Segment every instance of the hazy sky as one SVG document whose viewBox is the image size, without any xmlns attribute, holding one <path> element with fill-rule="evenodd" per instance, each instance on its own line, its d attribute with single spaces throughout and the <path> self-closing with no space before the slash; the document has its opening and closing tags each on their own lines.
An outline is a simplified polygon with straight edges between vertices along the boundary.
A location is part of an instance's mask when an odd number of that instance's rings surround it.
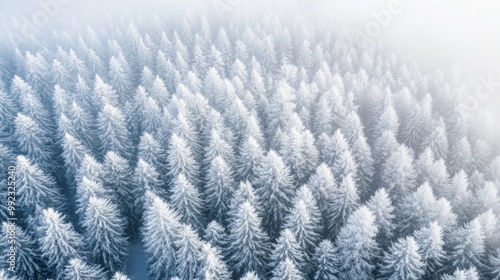
<svg viewBox="0 0 500 280">
<path fill-rule="evenodd" d="M 429 70 L 436 68 L 448 70 L 455 66 L 459 68 L 465 80 L 480 83 L 482 77 L 500 82 L 500 17 L 497 13 L 500 9 L 500 2 L 496 0 L 484 0 L 472 2 L 468 0 L 339 0 L 282 0 L 287 7 L 295 6 L 290 13 L 299 13 L 316 20 L 320 19 L 334 27 L 357 27 L 362 29 L 375 21 L 374 12 L 387 11 L 391 4 L 397 3 L 402 11 L 397 14 L 392 14 L 387 26 L 381 29 L 377 38 L 397 43 L 405 54 L 410 54 L 416 59 L 422 69 Z M 170 0 L 134 1 L 63 0 L 69 3 L 61 6 L 61 10 L 51 23 L 74 16 L 86 14 L 97 19 L 99 14 L 128 11 L 129 13 L 155 11 L 178 11 L 188 8 L 203 7 L 206 13 L 214 12 L 213 3 L 243 3 L 238 6 L 240 10 L 252 5 L 261 7 L 264 2 L 275 4 L 279 1 L 247 0 L 206 0 L 174 1 Z M 19 10 L 24 17 L 31 18 L 35 12 L 40 10 L 39 1 L 22 1 L 0 0 L 0 12 L 9 15 L 14 10 Z M 493 85 L 494 93 L 486 100 L 482 101 L 483 105 L 495 109 L 500 107 L 500 85 Z M 40 0 L 44 1 L 58 1 L 56 0 Z"/>
</svg>

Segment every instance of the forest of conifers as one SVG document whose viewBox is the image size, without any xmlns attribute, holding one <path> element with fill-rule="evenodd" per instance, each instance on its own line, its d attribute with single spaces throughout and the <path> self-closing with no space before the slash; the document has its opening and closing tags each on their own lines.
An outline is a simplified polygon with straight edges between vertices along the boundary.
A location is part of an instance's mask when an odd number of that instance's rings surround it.
<svg viewBox="0 0 500 280">
<path fill-rule="evenodd" d="M 147 263 L 147 279 L 265 280 L 402 279 L 500 279 L 500 200 L 500 160 L 492 125 L 476 118 L 461 100 L 464 89 L 458 78 L 438 72 L 424 73 L 409 59 L 399 59 L 376 43 L 360 48 L 348 34 L 336 33 L 301 21 L 270 16 L 256 21 L 247 19 L 225 22 L 195 16 L 172 20 L 154 16 L 118 19 L 106 25 L 87 27 L 74 22 L 65 30 L 54 30 L 39 41 L 8 46 L 0 54 L 0 147 L 1 179 L 2 257 L 0 279 L 106 279 L 127 280 L 131 244 L 140 244 Z M 15 272 L 9 271 L 9 218 L 15 217 Z M 15 214 L 8 211 L 7 196 L 8 175 L 15 176 L 16 188 Z"/>
</svg>

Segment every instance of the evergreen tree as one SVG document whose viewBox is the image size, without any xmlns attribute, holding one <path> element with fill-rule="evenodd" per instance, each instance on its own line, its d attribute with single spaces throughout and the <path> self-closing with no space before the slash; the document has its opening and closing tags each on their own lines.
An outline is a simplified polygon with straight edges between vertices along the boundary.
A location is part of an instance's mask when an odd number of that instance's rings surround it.
<svg viewBox="0 0 500 280">
<path fill-rule="evenodd" d="M 394 135 L 398 135 L 399 123 L 398 116 L 394 108 L 391 104 L 387 104 L 389 105 L 386 105 L 379 117 L 378 121 L 374 129 L 373 135 L 373 139 L 378 139 L 383 133 L 387 131 L 391 131 Z"/>
<path fill-rule="evenodd" d="M 326 229 L 329 222 L 328 218 L 333 216 L 331 205 L 333 201 L 333 195 L 337 187 L 336 182 L 334 178 L 330 168 L 326 164 L 322 163 L 317 167 L 314 175 L 312 175 L 308 183 L 308 185 L 316 201 L 321 212 L 322 222 L 322 227 Z"/>
<path fill-rule="evenodd" d="M 231 254 L 229 260 L 233 267 L 236 274 L 240 276 L 247 272 L 256 271 L 263 277 L 265 269 L 268 264 L 268 257 L 269 239 L 267 235 L 262 229 L 261 221 L 251 204 L 247 201 L 240 205 L 237 216 L 230 224 L 229 245 Z"/>
<path fill-rule="evenodd" d="M 201 256 L 201 263 L 200 270 L 199 274 L 201 279 L 210 280 L 230 280 L 231 278 L 229 271 L 226 264 L 222 259 L 222 257 L 217 249 L 213 247 L 210 244 L 206 243 L 203 246 Z"/>
<path fill-rule="evenodd" d="M 66 169 L 66 178 L 68 181 L 69 185 L 73 186 L 76 182 L 75 181 L 75 177 L 86 154 L 90 154 L 90 152 L 82 143 L 82 142 L 77 139 L 70 134 L 66 133 L 61 144 L 62 144 L 62 157 L 63 157 Z"/>
<path fill-rule="evenodd" d="M 247 272 L 245 275 L 240 278 L 240 280 L 260 280 L 260 279 L 255 272 Z"/>
<path fill-rule="evenodd" d="M 334 246 L 330 240 L 322 240 L 316 248 L 313 260 L 315 268 L 314 280 L 337 280 L 338 278 L 337 276 L 339 272 L 337 267 L 336 250 Z"/>
<path fill-rule="evenodd" d="M 381 185 L 386 187 L 391 196 L 395 201 L 403 197 L 413 190 L 416 178 L 416 174 L 414 169 L 412 156 L 408 148 L 403 145 L 401 145 L 397 150 L 393 151 L 391 155 L 384 164 L 381 171 Z"/>
<path fill-rule="evenodd" d="M 472 267 L 468 269 L 459 269 L 457 268 L 452 275 L 447 274 L 442 277 L 443 280 L 480 280 L 479 276 L 475 267 Z"/>
<path fill-rule="evenodd" d="M 174 181 L 173 186 L 171 190 L 170 201 L 171 206 L 174 208 L 179 215 L 180 221 L 184 223 L 189 224 L 200 233 L 205 223 L 204 219 L 202 199 L 200 194 L 197 188 L 192 185 L 186 178 L 183 173 L 180 173 Z"/>
<path fill-rule="evenodd" d="M 350 215 L 345 225 L 340 231 L 336 240 L 336 246 L 338 250 L 337 258 L 339 266 L 339 278 L 346 279 L 373 279 L 374 262 L 373 261 L 378 249 L 375 239 L 378 230 L 375 224 L 375 217 L 367 207 L 362 206 Z"/>
<path fill-rule="evenodd" d="M 72 224 L 65 222 L 66 217 L 60 213 L 51 208 L 49 208 L 42 211 L 42 215 L 40 220 L 40 224 L 37 229 L 38 240 L 43 259 L 51 274 L 56 275 L 62 275 L 65 265 L 73 258 L 85 257 L 83 238 L 74 230 Z"/>
<path fill-rule="evenodd" d="M 377 226 L 379 230 L 378 232 L 377 241 L 381 247 L 385 247 L 390 244 L 388 242 L 394 234 L 395 225 L 394 224 L 394 208 L 391 200 L 388 194 L 384 188 L 381 188 L 375 192 L 375 193 L 366 204 L 369 210 L 374 214 Z"/>
<path fill-rule="evenodd" d="M 430 148 L 436 159 L 446 159 L 448 151 L 448 140 L 446 132 L 446 127 L 443 119 L 442 118 L 437 122 L 435 123 L 434 127 L 429 134 L 425 135 L 422 141 L 422 147 L 419 149 L 422 150 L 425 148 Z"/>
<path fill-rule="evenodd" d="M 328 218 L 327 230 L 328 236 L 333 237 L 337 234 L 348 218 L 348 217 L 357 207 L 359 203 L 359 197 L 357 193 L 356 183 L 354 181 L 351 175 L 347 175 L 341 183 L 339 187 L 335 189 L 333 195 L 332 193 L 331 212 L 332 216 Z"/>
<path fill-rule="evenodd" d="M 204 240 L 208 242 L 221 253 L 224 254 L 227 252 L 228 244 L 228 237 L 226 233 L 224 228 L 220 224 L 215 221 L 211 221 L 207 226 L 205 230 Z"/>
<path fill-rule="evenodd" d="M 20 155 L 17 157 L 16 170 L 16 186 L 20 204 L 23 205 L 22 212 L 28 215 L 33 213 L 37 207 L 45 208 L 52 207 L 62 211 L 64 198 L 55 182 L 53 178 L 48 176 L 35 164 L 26 158 L 25 156 Z"/>
<path fill-rule="evenodd" d="M 288 133 L 283 137 L 280 153 L 286 165 L 290 167 L 290 171 L 294 178 L 294 181 L 298 184 L 306 183 L 305 182 L 314 169 L 316 164 L 318 152 L 308 153 L 308 149 L 315 149 L 314 145 L 308 147 L 306 144 L 310 144 L 315 145 L 312 143 L 306 143 L 305 132 L 298 131 L 297 127 L 292 127 Z"/>
<path fill-rule="evenodd" d="M 284 229 L 281 233 L 274 246 L 270 256 L 270 269 L 273 270 L 278 267 L 280 263 L 286 259 L 290 259 L 295 265 L 298 270 L 303 274 L 304 274 L 306 266 L 306 258 L 303 250 L 295 237 L 294 233 L 289 229 Z"/>
<path fill-rule="evenodd" d="M 64 268 L 64 279 L 67 280 L 71 279 L 74 280 L 97 279 L 107 279 L 106 274 L 103 269 L 98 266 L 89 264 L 83 260 L 79 258 L 72 258 Z"/>
<path fill-rule="evenodd" d="M 306 261 L 309 261 L 315 248 L 321 237 L 323 230 L 321 227 L 321 213 L 311 192 L 307 186 L 303 186 L 297 190 L 297 194 L 293 202 L 294 206 L 288 214 L 285 221 L 284 227 L 290 229 L 295 235 L 302 249 L 306 255 Z M 310 270 L 310 267 L 306 268 Z"/>
<path fill-rule="evenodd" d="M 230 167 L 234 161 L 234 157 L 232 148 L 230 144 L 228 143 L 220 136 L 218 131 L 212 130 L 210 138 L 205 149 L 205 156 L 203 162 L 203 166 L 207 166 L 207 170 L 215 158 L 219 157 L 225 161 Z"/>
<path fill-rule="evenodd" d="M 96 133 L 95 122 L 94 118 L 92 115 L 94 108 L 86 107 L 82 107 L 75 102 L 74 101 L 68 109 L 68 116 L 71 120 L 75 132 L 74 136 L 81 140 L 85 145 L 85 146 L 93 152 L 99 151 L 100 147 L 98 137 Z"/>
<path fill-rule="evenodd" d="M 94 181 L 101 182 L 103 179 L 103 167 L 101 163 L 97 161 L 94 157 L 87 153 L 84 157 L 79 169 L 76 175 L 76 181 L 78 185 L 81 181 L 82 181 L 83 177 L 87 177 L 89 179 Z"/>
<path fill-rule="evenodd" d="M 166 154 L 161 145 L 155 138 L 154 136 L 149 133 L 145 132 L 140 138 L 138 146 L 138 153 L 137 157 L 142 159 L 148 163 L 154 166 L 157 171 L 160 172 L 162 179 L 166 175 L 167 171 Z"/>
<path fill-rule="evenodd" d="M 334 176 L 337 181 L 341 181 L 350 173 L 356 176 L 357 172 L 357 165 L 349 148 L 349 146 L 342 133 L 340 130 L 336 130 L 332 138 L 330 139 L 326 136 L 320 136 L 320 140 L 324 140 L 323 144 L 325 148 L 322 152 L 324 162 L 330 166 L 332 170 Z"/>
<path fill-rule="evenodd" d="M 48 172 L 52 171 L 53 158 L 52 149 L 52 141 L 48 135 L 49 131 L 38 124 L 35 120 L 28 116 L 18 113 L 18 114 L 15 120 L 15 131 L 14 136 L 18 143 L 18 147 L 20 152 L 35 162 L 43 171 Z"/>
<path fill-rule="evenodd" d="M 105 189 L 103 185 L 101 179 L 96 181 L 88 178 L 84 176 L 81 181 L 77 184 L 76 195 L 76 209 L 75 211 L 80 219 L 79 221 L 82 225 L 84 222 L 84 216 L 90 200 L 92 198 L 109 198 L 111 194 L 109 190 Z"/>
<path fill-rule="evenodd" d="M 143 217 L 144 224 L 142 230 L 142 239 L 147 257 L 148 269 L 148 278 L 157 280 L 170 278 L 176 275 L 176 261 L 174 241 L 178 236 L 181 224 L 179 218 L 169 205 L 156 195 L 148 191 L 146 194 L 146 202 L 144 205 L 145 210 Z"/>
<path fill-rule="evenodd" d="M 40 253 L 36 242 L 31 235 L 19 226 L 10 222 L 3 222 L 1 227 L 0 248 L 5 254 L 10 253 L 11 241 L 10 237 L 13 232 L 15 235 L 15 244 L 14 248 L 15 256 L 15 266 L 16 275 L 24 279 L 41 279 L 42 271 L 43 267 L 40 258 Z M 8 263 L 7 258 L 4 258 L 4 262 L 0 267 L 8 269 Z M 0 279 L 4 279 L 1 276 Z"/>
<path fill-rule="evenodd" d="M 393 131 L 391 130 L 387 130 L 382 132 L 379 138 L 375 139 L 373 146 L 374 165 L 375 183 L 380 186 L 381 167 L 385 164 L 386 160 L 390 157 L 391 153 L 399 147 L 399 144 L 397 140 Z"/>
<path fill-rule="evenodd" d="M 297 268 L 293 261 L 287 258 L 285 260 L 279 263 L 279 264 L 273 272 L 273 277 L 270 279 L 275 280 L 302 280 L 304 279 L 301 275 L 300 271 Z"/>
<path fill-rule="evenodd" d="M 178 238 L 174 240 L 174 244 L 177 248 L 176 253 L 176 272 L 180 279 L 188 280 L 193 279 L 197 276 L 199 272 L 201 267 L 200 258 L 202 258 L 202 248 L 203 244 L 196 233 L 190 225 L 181 225 L 179 229 Z"/>
<path fill-rule="evenodd" d="M 114 56 L 111 57 L 109 63 L 109 69 L 108 76 L 110 77 L 110 81 L 113 88 L 117 90 L 120 96 L 121 101 L 124 101 L 125 94 L 129 92 L 132 86 L 131 83 L 131 76 L 129 67 L 126 62 L 122 54 L 118 58 Z"/>
<path fill-rule="evenodd" d="M 134 193 L 136 189 L 132 182 L 132 171 L 126 159 L 123 158 L 114 152 L 110 151 L 105 155 L 102 172 L 104 180 L 103 180 L 105 188 L 110 190 L 115 194 L 117 206 L 118 206 L 123 217 L 134 221 L 138 219 L 134 215 L 133 207 L 134 201 Z"/>
<path fill-rule="evenodd" d="M 388 252 L 385 252 L 382 261 L 383 263 L 380 272 L 384 277 L 386 279 L 420 279 L 424 274 L 424 264 L 419 253 L 419 247 L 412 236 L 401 238 L 391 246 Z"/>
<path fill-rule="evenodd" d="M 177 135 L 178 134 L 173 134 L 170 139 L 167 153 L 168 171 L 169 169 L 168 175 L 172 178 L 176 178 L 180 173 L 184 173 L 186 177 L 193 185 L 197 186 L 199 185 L 198 168 L 199 168 L 197 163 L 190 148 L 185 140 Z"/>
<path fill-rule="evenodd" d="M 125 235 L 126 222 L 119 212 L 118 208 L 107 199 L 91 197 L 85 211 L 83 226 L 85 230 L 86 243 L 89 244 L 90 249 L 94 262 L 103 265 L 106 269 L 112 273 L 119 271 L 123 271 L 125 267 L 125 259 L 127 256 L 128 241 Z"/>
<path fill-rule="evenodd" d="M 239 155 L 236 157 L 235 170 L 238 174 L 238 178 L 242 181 L 246 181 L 253 182 L 256 178 L 256 171 L 257 167 L 262 161 L 264 157 L 264 152 L 261 146 L 257 140 L 253 137 L 249 136 L 242 144 L 239 150 Z"/>
<path fill-rule="evenodd" d="M 440 268 L 445 260 L 445 256 L 443 235 L 443 231 L 440 225 L 436 222 L 432 222 L 427 226 L 422 228 L 414 233 L 415 239 L 417 243 L 419 248 L 419 252 L 425 265 L 425 269 L 426 273 L 430 276 L 433 272 Z"/>
<path fill-rule="evenodd" d="M 227 217 L 227 212 L 229 209 L 229 203 L 235 188 L 235 184 L 228 164 L 218 155 L 210 164 L 206 179 L 207 183 L 204 190 L 205 198 L 210 214 L 210 218 L 215 219 L 219 222 L 225 224 Z"/>
<path fill-rule="evenodd" d="M 16 115 L 14 103 L 14 96 L 10 95 L 3 91 L 0 86 L 0 102 L 3 106 L 0 106 L 0 142 L 6 142 L 8 137 L 12 135 L 14 126 L 13 124 Z"/>
<path fill-rule="evenodd" d="M 147 191 L 151 191 L 163 199 L 168 199 L 168 194 L 158 172 L 155 167 L 141 159 L 138 159 L 137 166 L 134 172 L 134 184 L 138 189 L 135 193 L 135 206 L 136 210 L 140 211 L 143 200 L 144 199 L 143 194 Z"/>
<path fill-rule="evenodd" d="M 449 229 L 456 224 L 456 216 L 452 211 L 450 203 L 446 199 L 442 198 L 438 200 L 435 197 L 428 183 L 424 183 L 412 194 L 406 197 L 399 202 L 397 208 L 399 225 L 399 231 L 402 235 L 406 235 L 410 234 L 433 221 L 437 221 L 445 229 Z"/>
<path fill-rule="evenodd" d="M 247 181 L 243 182 L 240 182 L 239 186 L 236 190 L 230 202 L 229 207 L 228 216 L 229 220 L 234 219 L 238 211 L 239 206 L 246 201 L 249 201 L 256 211 L 258 216 L 262 217 L 263 211 L 259 197 L 256 194 L 254 189 L 251 184 Z"/>
<path fill-rule="evenodd" d="M 263 160 L 261 165 L 258 166 L 256 170 L 256 178 L 253 184 L 255 186 L 257 195 L 259 196 L 261 200 L 266 200 L 268 203 L 263 204 L 264 214 L 263 218 L 264 226 L 269 233 L 271 238 L 275 238 L 279 233 L 279 229 L 282 224 L 284 219 L 284 215 L 290 207 L 290 205 L 293 195 L 294 189 L 292 185 L 292 180 L 289 174 L 289 170 L 285 165 L 277 153 L 271 150 Z"/>
<path fill-rule="evenodd" d="M 120 109 L 109 104 L 105 104 L 97 119 L 97 123 L 101 145 L 101 150 L 104 154 L 109 151 L 113 151 L 117 153 L 121 156 L 129 160 L 131 159 L 132 152 L 132 148 L 130 145 L 130 134 L 126 127 L 126 121 Z"/>
<path fill-rule="evenodd" d="M 480 223 L 477 218 L 469 223 L 464 224 L 464 225 L 451 233 L 450 241 L 451 251 L 449 258 L 449 265 L 454 268 L 465 269 L 472 267 L 483 267 L 482 259 L 485 252 L 484 241 L 484 233 Z"/>
<path fill-rule="evenodd" d="M 115 90 L 109 85 L 104 82 L 99 75 L 96 75 L 94 85 L 93 92 L 92 105 L 96 108 L 98 112 L 103 109 L 106 104 L 110 106 L 115 108 L 119 106 L 119 97 Z"/>
<path fill-rule="evenodd" d="M 471 148 L 469 143 L 466 137 L 463 137 L 451 145 L 449 150 L 448 159 L 448 169 L 451 175 L 454 175 L 462 170 L 469 171 L 472 164 L 472 159 Z"/>
</svg>

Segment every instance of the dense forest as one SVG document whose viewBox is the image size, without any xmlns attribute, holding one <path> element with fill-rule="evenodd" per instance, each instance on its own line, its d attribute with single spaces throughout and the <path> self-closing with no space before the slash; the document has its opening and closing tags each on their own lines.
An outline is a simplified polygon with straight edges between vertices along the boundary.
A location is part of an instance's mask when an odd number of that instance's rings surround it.
<svg viewBox="0 0 500 280">
<path fill-rule="evenodd" d="M 400 58 L 376 43 L 359 47 L 349 33 L 334 32 L 303 20 L 271 16 L 223 21 L 194 15 L 171 20 L 154 15 L 149 17 L 119 18 L 98 26 L 83 26 L 74 21 L 65 29 L 51 31 L 39 40 L 5 47 L 0 54 L 0 114 L 1 212 L 2 221 L 0 279 L 102 279 L 127 280 L 131 244 L 140 244 L 147 259 L 147 279 L 263 280 L 404 279 L 500 279 L 500 158 L 494 126 L 472 114 L 461 100 L 466 90 L 457 76 L 435 72 L 423 73 L 412 59 Z M 12 217 L 15 221 L 15 273 L 10 270 L 9 255 Z M 8 208 L 8 182 L 15 181 L 15 212 Z"/>
</svg>

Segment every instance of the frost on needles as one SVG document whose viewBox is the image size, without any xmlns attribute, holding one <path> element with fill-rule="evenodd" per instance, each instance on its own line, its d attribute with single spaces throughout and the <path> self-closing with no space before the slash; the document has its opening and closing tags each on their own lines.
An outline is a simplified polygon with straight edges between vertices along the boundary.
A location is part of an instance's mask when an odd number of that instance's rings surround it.
<svg viewBox="0 0 500 280">
<path fill-rule="evenodd" d="M 500 279 L 500 156 L 492 125 L 470 112 L 459 100 L 463 86 L 439 72 L 422 73 L 411 59 L 397 57 L 378 45 L 362 48 L 353 43 L 353 38 L 298 19 L 263 16 L 258 20 L 228 19 L 221 21 L 198 15 L 179 19 L 153 16 L 145 18 L 120 18 L 105 26 L 80 26 L 79 31 L 58 29 L 31 43 L 9 43 L 0 51 L 0 162 L 3 170 L 15 165 L 18 186 L 17 267 L 15 274 L 1 261 L 0 279 L 129 279 L 130 244 L 139 244 L 144 251 L 148 279 L 247 279 L 317 279 Z M 1 248 L 7 250 L 7 224 L 2 224 Z M 6 172 L 2 172 L 0 180 L 6 186 Z M 2 221 L 7 211 L 2 205 Z"/>
</svg>

